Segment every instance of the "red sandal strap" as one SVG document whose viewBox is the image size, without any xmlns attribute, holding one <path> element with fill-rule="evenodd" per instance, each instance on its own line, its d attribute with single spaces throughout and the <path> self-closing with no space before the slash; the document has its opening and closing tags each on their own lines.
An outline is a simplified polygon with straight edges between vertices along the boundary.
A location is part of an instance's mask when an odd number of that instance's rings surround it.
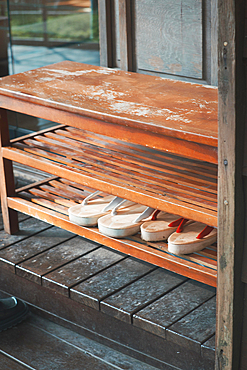
<svg viewBox="0 0 247 370">
<path fill-rule="evenodd" d="M 206 226 L 197 236 L 196 238 L 199 239 L 201 239 L 206 236 L 209 235 L 214 228 L 209 226 Z"/>
<path fill-rule="evenodd" d="M 189 221 L 190 220 L 181 217 L 181 218 L 178 219 L 172 222 L 167 226 L 171 227 L 175 227 L 179 226 L 178 227 L 176 231 L 178 233 L 182 232 L 183 231 L 183 227 L 185 223 Z"/>
<path fill-rule="evenodd" d="M 184 218 L 180 217 L 182 218 L 180 218 L 176 220 L 171 222 L 168 226 L 171 227 L 175 227 L 179 226 L 182 220 L 184 220 Z"/>
<path fill-rule="evenodd" d="M 176 231 L 176 233 L 181 233 L 183 230 L 183 226 L 190 220 L 188 219 L 183 218 Z"/>
<path fill-rule="evenodd" d="M 157 218 L 158 214 L 162 211 L 158 210 L 155 210 L 155 211 L 152 216 L 151 221 L 153 221 L 157 220 Z"/>
</svg>

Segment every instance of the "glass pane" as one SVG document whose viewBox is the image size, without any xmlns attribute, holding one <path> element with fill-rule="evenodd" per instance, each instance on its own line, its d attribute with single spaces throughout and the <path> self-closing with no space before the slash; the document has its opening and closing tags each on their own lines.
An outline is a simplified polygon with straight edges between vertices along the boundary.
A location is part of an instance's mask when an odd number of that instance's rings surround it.
<svg viewBox="0 0 247 370">
<path fill-rule="evenodd" d="M 150 0 L 135 0 L 135 11 L 136 17 L 135 21 L 136 33 L 137 65 L 138 69 L 162 73 L 199 79 L 202 79 L 202 61 L 203 57 L 202 40 L 202 0 L 172 0 L 156 0 L 150 7 Z"/>
<path fill-rule="evenodd" d="M 24 72 L 28 70 L 67 60 L 96 65 L 100 64 L 99 49 L 98 0 L 7 0 L 7 4 L 4 0 L 0 0 L 0 36 L 1 40 L 0 53 L 0 75 L 3 75 Z M 50 122 L 39 119 L 32 118 L 22 115 L 10 114 L 10 124 L 15 132 L 14 137 L 27 132 L 25 131 L 34 131 L 46 128 L 54 124 Z M 5 58 L 5 69 L 1 64 L 2 58 Z"/>
</svg>

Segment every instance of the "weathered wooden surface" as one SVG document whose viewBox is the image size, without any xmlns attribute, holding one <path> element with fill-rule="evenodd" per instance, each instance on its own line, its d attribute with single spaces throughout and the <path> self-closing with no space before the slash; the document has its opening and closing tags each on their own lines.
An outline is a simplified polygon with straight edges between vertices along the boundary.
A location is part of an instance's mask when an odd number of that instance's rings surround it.
<svg viewBox="0 0 247 370">
<path fill-rule="evenodd" d="M 167 331 L 167 339 L 175 342 L 183 344 L 192 350 L 200 352 L 201 350 L 201 344 L 207 341 L 208 338 L 212 336 L 215 332 L 216 310 L 216 298 L 214 297 L 208 301 L 202 304 L 198 309 L 193 311 L 185 316 L 174 324 L 171 325 Z"/>
<path fill-rule="evenodd" d="M 212 336 L 212 337 L 202 344 L 201 349 L 202 356 L 211 360 L 214 361 L 215 357 L 215 335 Z"/>
<path fill-rule="evenodd" d="M 60 292 L 62 294 L 69 295 L 69 289 L 73 286 L 90 277 L 96 273 L 115 263 L 123 258 L 121 254 L 109 250 L 104 248 L 100 248 L 87 254 L 54 271 L 49 273 L 43 277 L 42 283 L 44 287 L 45 286 Z"/>
<path fill-rule="evenodd" d="M 102 235 L 97 228 L 87 228 L 76 225 L 68 220 L 68 217 L 58 212 L 55 212 L 39 206 L 19 198 L 8 198 L 8 202 L 11 207 L 17 210 L 21 210 L 35 217 L 46 220 L 52 224 L 71 231 L 96 242 L 102 243 L 124 253 L 129 254 L 135 257 L 179 273 L 183 275 L 213 286 L 216 286 L 217 269 L 215 265 L 215 247 L 213 247 L 213 253 L 211 258 L 211 253 L 204 257 L 204 251 L 199 254 L 199 258 L 194 254 L 186 256 L 177 256 L 167 253 L 167 248 L 164 244 L 160 247 L 153 247 L 153 244 L 149 247 L 138 237 L 127 239 L 114 239 L 103 235 L 103 241 L 102 239 Z M 212 265 L 207 263 L 212 259 Z"/>
<path fill-rule="evenodd" d="M 0 250 L 13 244 L 17 242 L 25 239 L 43 230 L 48 229 L 52 226 L 44 222 L 37 219 L 32 218 L 28 218 L 20 223 L 20 231 L 12 235 L 11 235 L 7 233 L 3 230 L 0 231 Z M 27 215 L 26 218 L 28 217 Z"/>
<path fill-rule="evenodd" d="M 27 259 L 39 254 L 40 253 L 51 248 L 53 246 L 64 241 L 73 237 L 73 235 L 67 231 L 63 230 L 53 227 L 46 230 L 40 232 L 34 236 L 27 239 L 21 240 L 18 244 L 14 244 L 0 251 L 0 264 L 1 268 L 5 268 L 15 271 L 15 265 L 24 261 Z"/>
<path fill-rule="evenodd" d="M 13 142 L 13 149 L 4 148 L 4 153 L 17 161 L 20 157 L 31 166 L 43 168 L 45 161 L 46 169 L 56 174 L 58 170 L 68 179 L 72 178 L 101 190 L 109 191 L 109 187 L 120 196 L 154 207 L 213 226 L 217 226 L 217 166 L 206 162 L 194 161 L 155 150 L 148 150 L 145 146 L 127 145 L 122 141 L 103 136 L 96 135 L 77 129 L 68 127 L 57 129 L 17 141 Z M 27 188 L 17 194 L 24 192 L 26 197 L 41 205 L 41 198 L 52 200 L 59 204 L 59 198 L 66 198 L 68 207 L 84 199 L 88 193 L 79 188 L 83 185 L 67 186 L 62 179 L 54 181 L 50 180 L 43 184 L 39 183 L 35 184 L 38 189 L 30 191 L 32 195 L 26 196 Z M 128 170 L 129 178 L 125 177 Z"/>
<path fill-rule="evenodd" d="M 79 237 L 74 238 L 69 240 L 62 243 L 57 246 L 52 248 L 47 251 L 43 252 L 36 256 L 27 260 L 27 261 L 20 263 L 16 268 L 16 273 L 21 276 L 34 281 L 41 284 L 41 280 L 44 275 L 51 273 L 51 271 L 58 269 L 81 256 L 90 252 L 98 247 L 97 245 L 84 239 Z"/>
<path fill-rule="evenodd" d="M 171 342 L 162 333 L 149 328 L 148 323 L 155 328 L 157 319 L 161 328 L 166 319 L 166 315 L 170 316 L 170 323 L 176 325 L 177 320 L 192 312 L 199 319 L 203 314 L 198 307 L 216 293 L 214 289 L 195 282 L 189 281 L 180 276 L 126 256 L 54 227 L 51 227 L 34 235 L 28 235 L 25 240 L 16 240 L 14 244 L 7 246 L 1 250 L 2 256 L 0 280 L 2 289 L 25 299 L 34 305 L 57 316 L 62 317 L 74 324 L 73 328 L 83 327 L 91 333 L 97 333 L 117 342 L 142 352 L 147 356 L 157 357 L 157 361 L 166 362 L 169 370 L 169 364 L 182 369 L 191 370 L 196 362 L 198 369 L 208 369 L 213 368 L 212 354 L 213 350 L 207 349 L 207 355 L 204 359 L 197 347 L 191 349 L 189 343 L 194 340 L 198 344 L 198 333 L 194 332 L 191 337 L 188 328 L 173 330 L 174 337 Z M 175 303 L 180 305 L 181 311 L 180 315 L 171 316 L 172 308 L 172 301 L 166 308 L 162 303 L 165 298 L 174 295 L 178 299 L 173 301 L 175 311 Z M 135 319 L 148 309 L 153 313 L 152 318 L 147 319 L 144 326 L 136 325 Z M 176 344 L 176 335 L 180 336 L 182 331 L 184 335 L 184 342 Z M 191 359 L 183 366 L 188 350 L 191 354 Z M 188 284 L 190 288 L 188 294 L 181 295 L 181 290 L 186 291 Z M 26 221 L 22 221 L 19 225 L 26 231 Z M 211 322 L 211 317 L 208 313 L 208 327 Z M 28 219 L 32 230 L 32 219 Z M 182 354 L 176 358 L 175 352 Z M 204 343 L 201 334 L 200 343 Z M 133 325 L 130 317 L 134 316 Z M 206 326 L 201 325 L 202 332 Z M 188 303 L 189 295 L 192 303 Z M 200 326 L 198 322 L 198 331 Z"/>
<path fill-rule="evenodd" d="M 165 337 L 167 336 L 167 328 L 191 311 L 192 311 L 199 306 L 206 300 L 212 297 L 215 293 L 214 289 L 203 285 L 193 281 L 188 281 L 178 287 L 165 295 L 142 310 L 141 310 L 133 316 L 133 325 L 140 327 L 153 333 Z"/>
<path fill-rule="evenodd" d="M 24 363 L 23 366 L 22 364 L 16 361 L 17 360 L 10 357 L 9 358 L 7 352 L 6 354 L 0 350 L 0 364 L 2 368 L 2 369 L 15 370 L 25 370 L 27 369 Z"/>
<path fill-rule="evenodd" d="M 174 289 L 176 286 L 181 284 L 186 279 L 183 277 L 166 271 L 162 269 L 156 269 L 125 288 L 122 289 L 116 293 L 101 301 L 100 306 L 101 311 L 117 318 L 131 323 L 132 321 L 133 314 L 146 306 L 150 307 L 151 303 L 167 293 L 170 290 Z"/>
<path fill-rule="evenodd" d="M 135 1 L 136 7 L 135 12 L 137 61 L 137 65 L 139 69 L 150 71 L 164 72 L 173 75 L 178 75 L 200 79 L 203 79 L 203 45 L 202 41 L 203 31 L 202 0 L 196 0 L 184 1 L 176 0 L 172 2 L 167 0 L 143 1 Z"/>
<path fill-rule="evenodd" d="M 69 369 L 73 370 L 81 369 L 110 370 L 119 369 L 142 370 L 144 365 L 146 370 L 156 370 L 153 366 L 143 363 L 130 357 L 91 340 L 53 323 L 49 321 L 38 317 L 34 315 L 30 315 L 26 321 L 18 325 L 17 327 L 1 333 L 0 343 L 0 361 L 1 369 L 11 370 L 32 369 L 37 370 L 42 368 L 43 370 L 58 369 Z M 4 356 L 1 352 L 3 352 L 11 358 Z"/>
<path fill-rule="evenodd" d="M 190 219 L 203 222 L 211 226 L 217 226 L 217 124 L 217 89 L 200 85 L 168 80 L 70 62 L 63 62 L 14 76 L 9 76 L 0 80 L 0 103 L 3 108 L 9 108 L 22 113 L 31 113 L 38 117 L 46 117 L 59 123 L 70 123 L 71 127 L 57 127 L 10 142 L 3 132 L 1 153 L 6 171 L 2 170 L 3 198 L 3 213 L 5 217 L 12 212 L 21 211 L 84 237 L 100 242 L 120 251 L 211 285 L 216 285 L 216 261 L 215 250 L 198 258 L 194 255 L 189 258 L 178 258 L 167 253 L 166 246 L 148 245 L 140 240 L 120 241 L 101 235 L 97 229 L 83 229 L 69 222 L 67 215 L 67 208 L 85 197 L 80 186 L 84 185 Z M 18 192 L 24 199 L 15 196 L 12 178 L 11 161 L 16 161 L 78 183 L 77 189 L 53 179 L 44 184 L 37 184 L 35 189 L 26 188 Z M 126 27 L 130 16 L 130 2 L 122 1 L 118 4 L 126 16 Z M 164 154 L 167 152 L 176 153 L 193 159 L 186 160 L 179 156 Z M 10 223 L 7 216 L 5 225 L 11 233 Z M 6 129 L 7 123 L 3 112 L 3 125 Z"/>
<path fill-rule="evenodd" d="M 147 363 L 153 364 L 156 358 L 155 367 L 163 369 L 170 364 L 182 370 L 190 370 L 194 368 L 199 370 L 206 370 L 213 369 L 213 361 L 203 359 L 199 354 L 189 350 L 186 348 L 170 342 L 158 336 L 102 313 L 101 312 L 79 303 L 73 301 L 69 298 L 52 291 L 30 281 L 22 278 L 4 269 L 4 277 L 1 273 L 0 278 L 1 287 L 6 291 L 17 296 L 17 295 L 45 311 L 38 312 L 44 315 L 50 319 L 60 323 L 90 338 L 102 341 L 112 348 L 117 348 L 131 355 L 140 359 L 140 356 Z M 65 321 L 61 320 L 63 317 Z"/>
<path fill-rule="evenodd" d="M 132 283 L 141 277 L 156 268 L 149 264 L 143 263 L 131 258 L 127 258 L 113 266 L 82 283 L 76 286 L 70 290 L 70 297 L 75 300 L 82 303 L 94 308 L 100 309 L 100 302 L 105 298 L 125 287 Z"/>
<path fill-rule="evenodd" d="M 133 45 L 132 20 L 133 15 L 132 12 L 132 5 L 130 0 L 119 0 L 114 5 L 119 7 L 118 12 L 119 18 L 115 20 L 118 24 L 119 30 L 119 40 L 120 46 L 119 50 L 120 54 L 120 66 L 121 70 L 128 71 L 133 71 Z"/>
<path fill-rule="evenodd" d="M 100 47 L 100 65 L 106 67 L 114 67 L 113 58 L 114 53 L 113 44 L 113 39 L 114 41 L 113 34 L 114 30 L 112 26 L 111 11 L 112 6 L 110 0 L 98 0 L 99 16 L 99 35 L 100 41 L 99 39 Z"/>
<path fill-rule="evenodd" d="M 245 217 L 242 170 L 244 147 L 244 131 L 246 123 L 245 107 L 246 103 L 246 92 L 245 69 L 243 56 L 245 1 L 225 0 L 227 1 L 218 1 L 219 30 L 218 47 L 219 69 L 219 166 L 218 217 L 219 221 L 218 230 L 218 247 L 219 257 L 218 262 L 217 323 L 216 346 L 216 368 L 222 370 L 238 369 L 240 365 L 240 358 L 243 299 L 243 285 L 241 281 L 241 270 L 243 255 L 244 234 L 245 228 L 244 221 Z"/>
<path fill-rule="evenodd" d="M 1 200 L 2 216 L 3 218 L 5 231 L 9 233 L 13 233 L 18 231 L 18 216 L 16 211 L 8 207 L 7 202 L 7 196 L 15 196 L 15 187 L 12 161 L 9 160 L 3 157 L 2 152 L 0 152 L 0 183 L 1 193 L 0 191 Z M 7 116 L 7 111 L 1 108 L 0 109 L 0 147 L 6 146 L 10 144 L 9 137 L 9 132 Z"/>
<path fill-rule="evenodd" d="M 5 77 L 0 80 L 1 106 L 12 109 L 15 100 L 15 111 L 25 109 L 27 114 L 29 109 L 33 104 L 33 113 L 43 115 L 51 107 L 49 119 L 59 117 L 59 111 L 63 110 L 63 120 L 65 124 L 70 112 L 82 117 L 80 123 L 82 129 L 86 122 L 90 131 L 94 131 L 94 121 L 89 118 L 104 120 L 112 123 L 127 130 L 125 126 L 147 130 L 151 133 L 162 134 L 188 141 L 192 141 L 217 147 L 217 89 L 212 87 L 159 78 L 127 72 L 65 61 L 60 63 L 38 69 L 14 76 Z M 70 123 L 73 127 L 77 119 L 76 115 Z M 108 134 L 115 135 L 110 130 Z"/>
</svg>

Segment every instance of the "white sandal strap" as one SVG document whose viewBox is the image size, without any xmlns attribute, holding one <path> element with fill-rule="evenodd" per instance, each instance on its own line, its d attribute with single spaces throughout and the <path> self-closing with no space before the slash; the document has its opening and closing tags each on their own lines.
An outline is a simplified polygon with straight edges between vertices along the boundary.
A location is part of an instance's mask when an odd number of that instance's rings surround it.
<svg viewBox="0 0 247 370">
<path fill-rule="evenodd" d="M 85 205 L 87 205 L 88 201 L 96 196 L 101 193 L 102 193 L 101 191 L 97 191 L 89 195 L 85 198 L 81 204 L 84 206 Z"/>
<path fill-rule="evenodd" d="M 131 204 L 134 204 L 134 202 L 129 201 L 125 199 L 119 198 L 118 197 L 119 201 L 112 210 L 111 215 L 114 216 L 118 213 L 117 212 L 118 208 L 122 206 L 123 204 L 127 202 L 131 202 Z"/>
<path fill-rule="evenodd" d="M 107 205 L 106 206 L 103 210 L 103 212 L 104 212 L 114 209 L 120 204 L 124 201 L 124 199 L 116 196 L 116 197 L 113 198 L 111 202 Z"/>
<path fill-rule="evenodd" d="M 155 208 L 147 207 L 143 212 L 142 214 L 137 217 L 134 221 L 134 223 L 136 223 L 140 222 L 144 219 L 145 219 L 151 215 L 156 209 Z"/>
</svg>

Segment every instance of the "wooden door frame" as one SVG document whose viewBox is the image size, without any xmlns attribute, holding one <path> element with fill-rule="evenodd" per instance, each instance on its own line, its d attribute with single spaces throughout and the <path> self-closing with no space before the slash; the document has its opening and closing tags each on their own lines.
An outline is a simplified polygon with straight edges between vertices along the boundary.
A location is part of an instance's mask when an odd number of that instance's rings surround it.
<svg viewBox="0 0 247 370">
<path fill-rule="evenodd" d="M 211 63 L 218 63 L 219 109 L 219 141 L 218 148 L 219 156 L 218 209 L 219 226 L 218 231 L 218 278 L 217 301 L 216 348 L 216 359 L 215 368 L 219 370 L 238 369 L 240 360 L 243 299 L 243 285 L 241 281 L 241 272 L 243 252 L 244 226 L 244 211 L 243 178 L 242 174 L 244 139 L 246 90 L 245 81 L 245 67 L 243 58 L 244 42 L 244 26 L 245 0 L 212 0 L 211 6 L 212 16 L 212 31 L 214 35 L 218 26 L 218 43 L 214 43 L 211 52 Z M 100 25 L 101 66 L 114 67 L 114 32 L 112 22 L 114 10 L 114 0 L 99 0 Z M 119 4 L 122 8 L 123 17 L 119 31 L 124 54 L 120 67 L 124 70 L 131 70 L 133 62 L 133 51 L 131 47 L 131 26 L 130 0 L 119 0 Z M 217 80 L 217 72 L 211 78 L 213 85 Z"/>
<path fill-rule="evenodd" d="M 242 322 L 243 296 L 243 285 L 241 281 L 244 229 L 244 215 L 243 176 L 243 159 L 245 116 L 246 89 L 245 82 L 245 69 L 243 57 L 245 0 L 218 0 L 218 52 L 219 110 L 219 137 L 218 150 L 219 172 L 218 195 L 218 274 L 217 307 L 216 350 L 216 369 L 239 369 Z"/>
</svg>

